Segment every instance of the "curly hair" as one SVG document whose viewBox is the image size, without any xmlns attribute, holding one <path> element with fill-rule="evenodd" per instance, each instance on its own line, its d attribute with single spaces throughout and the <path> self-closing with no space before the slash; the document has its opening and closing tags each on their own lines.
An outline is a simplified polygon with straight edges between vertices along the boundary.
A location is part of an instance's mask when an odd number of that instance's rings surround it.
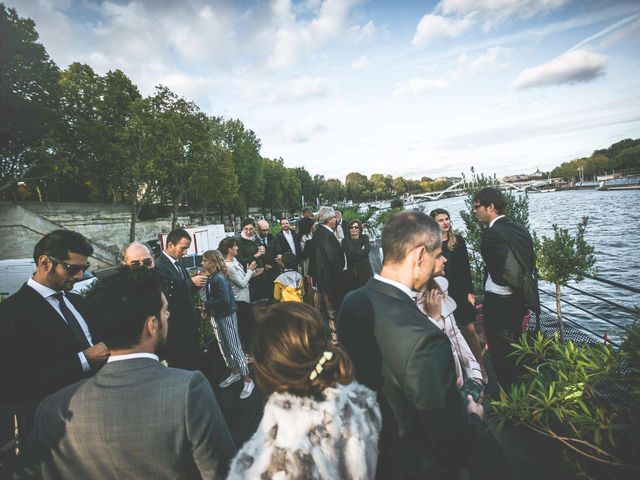
<svg viewBox="0 0 640 480">
<path fill-rule="evenodd" d="M 253 349 L 257 384 L 261 391 L 268 395 L 275 392 L 285 392 L 304 397 L 322 398 L 324 389 L 340 384 L 346 385 L 353 380 L 353 368 L 351 360 L 344 351 L 330 342 L 327 328 L 315 309 L 305 303 L 285 302 L 269 307 L 262 318 L 258 320 L 253 340 Z M 312 380 L 310 375 L 316 368 L 325 352 L 332 352 L 332 357 L 323 363 L 321 372 Z"/>
</svg>

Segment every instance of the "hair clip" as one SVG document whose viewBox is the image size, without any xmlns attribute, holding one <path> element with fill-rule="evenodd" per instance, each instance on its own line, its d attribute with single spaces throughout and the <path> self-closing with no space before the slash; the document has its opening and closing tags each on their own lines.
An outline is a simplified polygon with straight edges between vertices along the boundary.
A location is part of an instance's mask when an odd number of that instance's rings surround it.
<svg viewBox="0 0 640 480">
<path fill-rule="evenodd" d="M 317 363 L 314 369 L 309 376 L 310 380 L 313 380 L 323 371 L 324 365 L 327 361 L 333 358 L 333 352 L 329 351 L 325 351 Z"/>
</svg>

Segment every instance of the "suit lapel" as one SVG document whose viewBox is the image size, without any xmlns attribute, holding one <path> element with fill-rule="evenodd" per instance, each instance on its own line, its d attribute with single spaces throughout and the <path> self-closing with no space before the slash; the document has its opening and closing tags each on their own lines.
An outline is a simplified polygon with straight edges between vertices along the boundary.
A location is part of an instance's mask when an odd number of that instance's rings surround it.
<svg viewBox="0 0 640 480">
<path fill-rule="evenodd" d="M 31 320 L 32 327 L 40 332 L 44 338 L 50 337 L 54 334 L 64 337 L 73 345 L 77 345 L 77 341 L 66 322 L 47 300 L 25 283 L 20 291 L 25 300 L 25 311 L 29 311 L 34 313 L 27 315 Z"/>
<path fill-rule="evenodd" d="M 370 278 L 368 282 L 368 286 L 379 293 L 396 299 L 413 307 L 417 311 L 421 314 L 424 315 L 419 309 L 415 303 L 407 294 L 394 286 L 378 280 L 374 278 Z"/>
</svg>

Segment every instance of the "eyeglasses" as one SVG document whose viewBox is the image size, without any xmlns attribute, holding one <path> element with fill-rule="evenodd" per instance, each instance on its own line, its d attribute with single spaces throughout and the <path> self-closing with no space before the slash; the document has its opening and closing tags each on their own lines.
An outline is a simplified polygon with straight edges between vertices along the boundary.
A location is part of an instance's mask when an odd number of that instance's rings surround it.
<svg viewBox="0 0 640 480">
<path fill-rule="evenodd" d="M 143 265 L 146 267 L 151 267 L 153 264 L 153 259 L 149 258 L 146 258 L 142 260 L 132 260 L 130 263 L 131 266 L 139 266 Z"/>
<path fill-rule="evenodd" d="M 72 276 L 74 276 L 80 272 L 85 272 L 90 266 L 89 262 L 84 265 L 75 265 L 69 264 L 54 257 L 50 255 L 47 255 L 53 262 L 64 266 L 68 273 Z"/>
</svg>

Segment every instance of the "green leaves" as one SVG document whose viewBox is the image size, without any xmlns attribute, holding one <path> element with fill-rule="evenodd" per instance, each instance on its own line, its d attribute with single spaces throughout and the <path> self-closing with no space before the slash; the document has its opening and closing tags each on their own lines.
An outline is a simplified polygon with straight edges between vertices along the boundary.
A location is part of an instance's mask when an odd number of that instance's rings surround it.
<svg viewBox="0 0 640 480">
<path fill-rule="evenodd" d="M 640 349 L 640 327 L 629 327 L 627 338 L 619 351 L 606 344 L 588 344 L 580 346 L 570 341 L 562 344 L 557 337 L 552 339 L 544 337 L 541 333 L 522 337 L 514 346 L 513 355 L 518 363 L 527 368 L 519 383 L 505 391 L 501 389 L 499 399 L 491 402 L 492 416 L 501 427 L 507 422 L 523 426 L 555 439 L 570 450 L 586 458 L 610 465 L 633 465 L 639 468 L 640 437 L 638 428 L 640 424 L 640 370 L 637 366 Z M 597 393 L 604 385 L 618 385 L 616 401 L 609 402 Z"/>
</svg>

